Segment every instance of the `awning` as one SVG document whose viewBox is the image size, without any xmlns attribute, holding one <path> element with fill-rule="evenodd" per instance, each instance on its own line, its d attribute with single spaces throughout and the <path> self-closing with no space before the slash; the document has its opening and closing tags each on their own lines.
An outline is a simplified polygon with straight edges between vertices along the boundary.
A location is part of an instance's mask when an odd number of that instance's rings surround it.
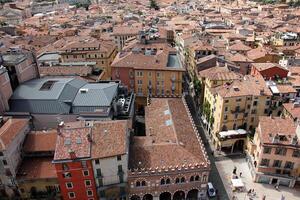
<svg viewBox="0 0 300 200">
<path fill-rule="evenodd" d="M 220 137 L 223 138 L 227 137 L 228 136 L 242 135 L 246 135 L 247 133 L 247 131 L 243 129 L 240 129 L 236 130 L 231 130 L 219 132 Z"/>
<path fill-rule="evenodd" d="M 245 186 L 244 185 L 241 179 L 231 179 L 231 181 L 233 185 L 233 187 L 237 188 L 241 188 Z"/>
</svg>

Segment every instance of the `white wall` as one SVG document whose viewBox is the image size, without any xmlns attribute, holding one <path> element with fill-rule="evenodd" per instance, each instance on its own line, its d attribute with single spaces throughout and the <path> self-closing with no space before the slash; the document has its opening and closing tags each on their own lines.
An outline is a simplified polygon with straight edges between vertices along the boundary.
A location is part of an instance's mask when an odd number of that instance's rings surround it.
<svg viewBox="0 0 300 200">
<path fill-rule="evenodd" d="M 128 160 L 128 154 L 126 154 L 121 156 L 121 160 L 119 161 L 117 160 L 117 156 L 106 158 L 104 158 L 100 159 L 100 163 L 99 164 L 95 164 L 95 160 L 93 160 L 93 165 L 94 173 L 97 185 L 98 187 L 99 185 L 99 184 L 97 176 L 97 169 L 101 168 L 101 171 L 103 179 L 103 185 L 105 186 L 109 185 L 116 184 L 120 183 L 119 179 L 118 170 L 118 165 L 122 165 L 122 167 L 124 174 L 124 182 L 127 182 L 127 178 Z"/>
</svg>

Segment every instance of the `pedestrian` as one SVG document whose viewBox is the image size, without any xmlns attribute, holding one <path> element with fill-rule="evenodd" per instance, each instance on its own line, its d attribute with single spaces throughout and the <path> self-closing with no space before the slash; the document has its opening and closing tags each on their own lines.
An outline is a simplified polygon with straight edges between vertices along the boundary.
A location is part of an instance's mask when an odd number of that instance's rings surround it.
<svg viewBox="0 0 300 200">
<path fill-rule="evenodd" d="M 247 192 L 248 195 L 251 194 L 252 190 L 253 189 L 249 189 L 248 194 Z"/>
<path fill-rule="evenodd" d="M 242 172 L 240 172 L 240 177 L 242 177 Z"/>
<path fill-rule="evenodd" d="M 213 149 L 211 153 L 212 155 L 213 156 L 214 156 L 214 152 Z"/>
<path fill-rule="evenodd" d="M 233 170 L 233 174 L 236 174 L 237 169 L 236 165 Z"/>
</svg>

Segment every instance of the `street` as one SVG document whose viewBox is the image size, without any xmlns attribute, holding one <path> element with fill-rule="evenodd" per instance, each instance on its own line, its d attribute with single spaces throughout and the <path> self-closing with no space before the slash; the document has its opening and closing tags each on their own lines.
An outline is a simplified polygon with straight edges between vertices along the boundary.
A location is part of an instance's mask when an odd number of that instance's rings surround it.
<svg viewBox="0 0 300 200">
<path fill-rule="evenodd" d="M 210 145 L 209 146 L 209 141 L 205 133 L 199 118 L 196 112 L 192 97 L 190 95 L 186 95 L 185 98 L 186 101 L 192 116 L 195 124 L 198 130 L 200 137 L 201 137 L 207 151 L 209 159 L 211 163 L 211 170 L 209 178 L 209 182 L 212 182 L 213 185 L 217 191 L 217 196 L 219 197 L 211 198 L 212 199 L 229 200 L 229 198 L 225 188 L 218 170 L 217 169 L 214 156 L 212 155 L 212 151 Z"/>
</svg>

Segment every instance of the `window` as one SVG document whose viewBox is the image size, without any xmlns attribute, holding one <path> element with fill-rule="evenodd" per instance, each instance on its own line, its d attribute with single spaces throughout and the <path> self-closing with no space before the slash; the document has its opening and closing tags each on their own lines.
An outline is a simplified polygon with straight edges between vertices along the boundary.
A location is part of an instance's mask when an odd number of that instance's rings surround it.
<svg viewBox="0 0 300 200">
<path fill-rule="evenodd" d="M 123 173 L 122 165 L 118 165 L 118 173 Z"/>
<path fill-rule="evenodd" d="M 157 72 L 156 74 L 158 79 L 160 76 L 160 72 Z"/>
<path fill-rule="evenodd" d="M 26 191 L 22 188 L 20 189 L 21 193 L 24 193 Z"/>
<path fill-rule="evenodd" d="M 228 110 L 228 107 L 225 107 L 225 112 L 229 111 Z"/>
<path fill-rule="evenodd" d="M 270 101 L 269 100 L 265 102 L 267 103 L 264 105 L 270 105 Z"/>
<path fill-rule="evenodd" d="M 294 165 L 294 163 L 289 161 L 288 160 L 285 164 L 285 167 L 283 168 L 289 169 L 293 169 Z"/>
<path fill-rule="evenodd" d="M 53 87 L 54 83 L 58 82 L 54 80 L 49 80 L 47 81 L 43 84 L 39 90 L 42 91 L 47 91 L 51 89 Z"/>
<path fill-rule="evenodd" d="M 278 155 L 284 155 L 282 156 L 286 155 L 286 149 L 284 148 L 276 148 L 275 150 L 275 154 Z"/>
<path fill-rule="evenodd" d="M 228 103 L 229 101 L 230 100 L 225 100 L 225 103 Z"/>
<path fill-rule="evenodd" d="M 142 77 L 143 76 L 143 72 L 141 71 L 137 71 L 136 73 L 137 75 L 135 76 L 139 77 Z"/>
<path fill-rule="evenodd" d="M 117 158 L 118 161 L 121 161 L 121 155 L 118 155 Z"/>
<path fill-rule="evenodd" d="M 269 165 L 269 161 L 271 160 L 267 159 L 262 159 L 260 164 L 261 166 L 265 166 L 268 167 Z"/>
<path fill-rule="evenodd" d="M 183 176 L 180 181 L 182 183 L 186 182 L 185 181 L 185 178 Z"/>
<path fill-rule="evenodd" d="M 251 122 L 254 122 L 254 117 L 252 117 L 251 120 Z"/>
<path fill-rule="evenodd" d="M 144 181 L 142 181 L 141 184 L 141 186 L 146 186 L 146 182 Z"/>
<path fill-rule="evenodd" d="M 257 103 L 257 101 L 253 101 L 253 106 L 257 106 L 258 101 Z"/>
<path fill-rule="evenodd" d="M 85 161 L 81 161 L 81 164 L 83 168 L 87 168 L 87 162 Z"/>
<path fill-rule="evenodd" d="M 0 152 L 0 156 L 3 156 L 3 152 Z"/>
<path fill-rule="evenodd" d="M 264 147 L 263 149 L 263 153 L 266 154 L 270 154 L 271 153 L 271 149 L 273 148 L 270 147 Z"/>
<path fill-rule="evenodd" d="M 72 199 L 76 197 L 75 194 L 75 192 L 69 192 L 68 195 L 70 199 Z"/>
<path fill-rule="evenodd" d="M 2 160 L 3 164 L 3 165 L 7 165 L 7 161 L 6 160 Z"/>
<path fill-rule="evenodd" d="M 160 185 L 161 183 L 161 185 L 165 185 L 165 179 L 161 179 Z"/>
<path fill-rule="evenodd" d="M 85 180 L 85 185 L 86 187 L 91 186 L 91 180 Z"/>
<path fill-rule="evenodd" d="M 253 109 L 251 112 L 251 114 L 256 114 L 256 109 Z"/>
<path fill-rule="evenodd" d="M 142 80 L 137 80 L 137 84 L 140 85 L 142 85 Z"/>
<path fill-rule="evenodd" d="M 195 176 L 195 181 L 199 181 L 200 180 L 200 176 L 198 175 Z"/>
<path fill-rule="evenodd" d="M 98 159 L 96 159 L 95 162 L 95 164 L 98 164 L 96 165 L 100 164 L 100 160 Z"/>
<path fill-rule="evenodd" d="M 237 101 L 235 102 L 240 102 L 241 100 L 241 98 L 239 98 L 235 100 Z"/>
<path fill-rule="evenodd" d="M 96 168 L 96 173 L 98 177 L 102 176 L 101 171 L 101 169 L 99 167 L 97 170 Z"/>
<path fill-rule="evenodd" d="M 235 114 L 235 119 L 239 118 L 238 117 L 238 113 Z"/>
<path fill-rule="evenodd" d="M 89 171 L 88 170 L 84 170 L 83 173 L 84 176 L 89 176 Z"/>
<path fill-rule="evenodd" d="M 224 115 L 224 120 L 227 120 L 228 116 L 226 115 Z"/>
<path fill-rule="evenodd" d="M 90 196 L 88 197 L 93 196 L 93 191 L 91 190 L 87 190 L 87 196 Z"/>
<path fill-rule="evenodd" d="M 180 179 L 178 178 L 176 178 L 175 183 L 179 183 L 180 181 Z"/>
<path fill-rule="evenodd" d="M 148 72 L 148 77 L 152 77 L 152 72 Z"/>
<path fill-rule="evenodd" d="M 67 172 L 63 173 L 63 178 L 71 178 L 72 177 L 70 172 Z"/>
<path fill-rule="evenodd" d="M 292 156 L 295 157 L 300 157 L 300 150 L 294 150 Z"/>
<path fill-rule="evenodd" d="M 190 178 L 190 182 L 193 182 L 194 180 L 194 176 L 191 176 Z"/>
<path fill-rule="evenodd" d="M 273 165 L 273 167 L 277 167 L 280 168 L 281 166 L 282 161 L 280 160 L 274 160 Z"/>
<path fill-rule="evenodd" d="M 73 187 L 73 186 L 72 182 L 67 182 L 66 185 L 67 190 L 68 189 L 72 189 Z"/>
<path fill-rule="evenodd" d="M 168 177 L 166 180 L 166 184 L 170 184 L 170 179 Z"/>
</svg>

